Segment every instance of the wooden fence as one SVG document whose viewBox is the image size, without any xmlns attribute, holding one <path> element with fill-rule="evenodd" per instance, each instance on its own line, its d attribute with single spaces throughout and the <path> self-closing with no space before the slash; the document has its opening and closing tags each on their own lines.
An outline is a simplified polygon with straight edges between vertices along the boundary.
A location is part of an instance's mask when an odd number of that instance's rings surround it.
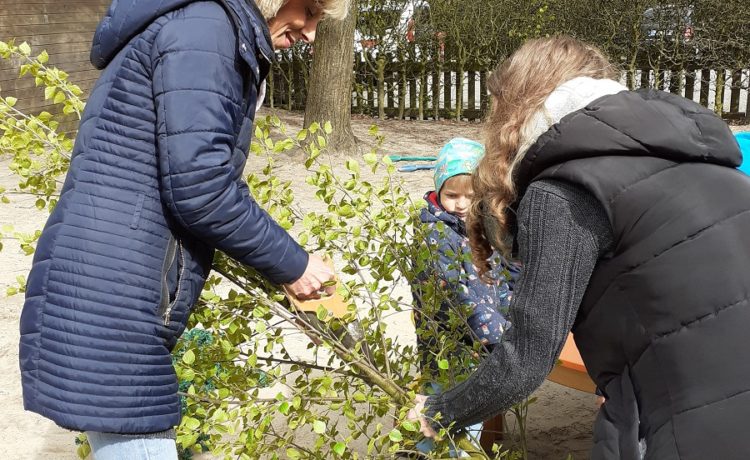
<svg viewBox="0 0 750 460">
<path fill-rule="evenodd" d="M 382 73 L 383 80 L 380 85 L 375 71 L 358 53 L 354 68 L 354 83 L 352 91 L 352 112 L 375 116 L 379 115 L 379 100 L 383 101 L 383 111 L 386 117 L 412 119 L 456 119 L 460 110 L 460 119 L 473 120 L 481 119 L 489 103 L 489 95 L 485 84 L 490 70 L 474 69 L 458 71 L 456 63 L 448 62 L 440 64 L 431 63 L 424 65 L 389 60 Z M 750 69 L 689 69 L 662 70 L 640 69 L 633 72 L 622 72 L 621 81 L 632 88 L 657 88 L 687 97 L 715 111 L 728 119 L 748 120 L 748 83 L 750 79 Z M 281 59 L 272 72 L 272 90 L 267 94 L 266 105 L 301 111 L 305 104 L 307 74 L 309 67 L 305 61 L 298 59 Z M 379 86 L 384 94 L 379 98 Z"/>
<path fill-rule="evenodd" d="M 15 40 L 16 45 L 25 41 L 30 44 L 34 53 L 39 53 L 45 49 L 50 56 L 49 64 L 60 68 L 69 74 L 70 81 L 80 86 L 86 96 L 100 73 L 89 62 L 89 55 L 93 34 L 97 24 L 109 5 L 110 0 L 73 0 L 69 1 L 51 0 L 0 0 L 0 40 L 5 41 Z M 18 97 L 18 108 L 32 113 L 37 113 L 43 110 L 54 112 L 48 102 L 44 100 L 44 91 L 34 86 L 34 78 L 19 78 L 16 64 L 0 59 L 0 94 Z M 70 127 L 74 129 L 77 122 L 69 121 Z"/>
</svg>

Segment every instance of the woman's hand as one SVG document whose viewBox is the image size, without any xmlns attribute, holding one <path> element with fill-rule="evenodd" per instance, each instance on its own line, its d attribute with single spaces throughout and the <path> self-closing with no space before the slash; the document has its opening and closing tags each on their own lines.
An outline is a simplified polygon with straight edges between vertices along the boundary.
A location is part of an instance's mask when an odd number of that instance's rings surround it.
<svg viewBox="0 0 750 460">
<path fill-rule="evenodd" d="M 290 292 L 297 298 L 301 300 L 316 299 L 320 298 L 321 291 L 328 295 L 335 293 L 335 286 L 328 286 L 323 289 L 323 284 L 328 282 L 334 280 L 335 272 L 322 258 L 310 253 L 307 266 L 303 274 L 299 279 L 292 283 L 285 285 Z"/>
<path fill-rule="evenodd" d="M 419 394 L 415 396 L 415 405 L 413 409 L 411 409 L 407 415 L 407 419 L 411 421 L 419 421 L 420 425 L 420 431 L 426 438 L 436 438 L 437 434 L 423 414 L 425 407 L 425 403 L 427 399 L 427 396 Z"/>
</svg>

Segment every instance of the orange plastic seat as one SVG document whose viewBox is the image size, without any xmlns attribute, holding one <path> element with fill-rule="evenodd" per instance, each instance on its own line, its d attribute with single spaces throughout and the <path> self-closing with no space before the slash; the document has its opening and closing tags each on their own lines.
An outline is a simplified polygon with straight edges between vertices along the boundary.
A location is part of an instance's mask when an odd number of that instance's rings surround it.
<svg viewBox="0 0 750 460">
<path fill-rule="evenodd" d="M 573 335 L 569 334 L 560 356 L 559 360 L 547 378 L 549 380 L 562 385 L 582 391 L 590 393 L 595 393 L 596 386 L 589 376 L 582 359 L 573 339 Z"/>
</svg>

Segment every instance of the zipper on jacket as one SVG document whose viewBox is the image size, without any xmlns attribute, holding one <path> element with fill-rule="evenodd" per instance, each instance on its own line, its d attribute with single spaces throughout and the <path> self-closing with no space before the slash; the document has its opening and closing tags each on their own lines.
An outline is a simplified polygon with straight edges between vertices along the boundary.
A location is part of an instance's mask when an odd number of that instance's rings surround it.
<svg viewBox="0 0 750 460">
<path fill-rule="evenodd" d="M 184 253 L 182 245 L 174 236 L 170 236 L 161 272 L 161 300 L 159 310 L 159 314 L 163 319 L 163 324 L 167 327 L 169 324 L 172 310 L 179 297 L 181 290 L 181 286 L 185 268 Z M 180 266 L 176 281 L 177 285 L 173 300 L 170 302 L 170 291 L 168 281 L 168 274 L 171 267 L 176 261 L 179 256 Z"/>
</svg>

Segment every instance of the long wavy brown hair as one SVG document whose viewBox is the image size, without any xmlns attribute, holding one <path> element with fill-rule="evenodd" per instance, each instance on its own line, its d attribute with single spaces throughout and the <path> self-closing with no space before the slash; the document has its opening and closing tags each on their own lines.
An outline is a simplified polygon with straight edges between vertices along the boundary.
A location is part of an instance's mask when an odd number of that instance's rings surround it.
<svg viewBox="0 0 750 460">
<path fill-rule="evenodd" d="M 492 253 L 491 239 L 498 250 L 508 255 L 511 250 L 508 246 L 509 222 L 506 210 L 517 198 L 513 176 L 514 168 L 523 158 L 525 151 L 520 150 L 524 129 L 535 114 L 541 109 L 548 96 L 560 85 L 576 77 L 588 77 L 600 79 L 617 79 L 619 74 L 617 70 L 599 49 L 569 36 L 556 36 L 528 41 L 495 69 L 488 79 L 488 88 L 492 96 L 491 110 L 484 124 L 486 153 L 473 175 L 474 202 L 467 219 L 467 226 L 474 264 L 478 267 L 480 274 L 484 276 L 489 269 L 489 259 Z M 485 233 L 485 226 L 495 227 L 490 235 Z"/>
</svg>

